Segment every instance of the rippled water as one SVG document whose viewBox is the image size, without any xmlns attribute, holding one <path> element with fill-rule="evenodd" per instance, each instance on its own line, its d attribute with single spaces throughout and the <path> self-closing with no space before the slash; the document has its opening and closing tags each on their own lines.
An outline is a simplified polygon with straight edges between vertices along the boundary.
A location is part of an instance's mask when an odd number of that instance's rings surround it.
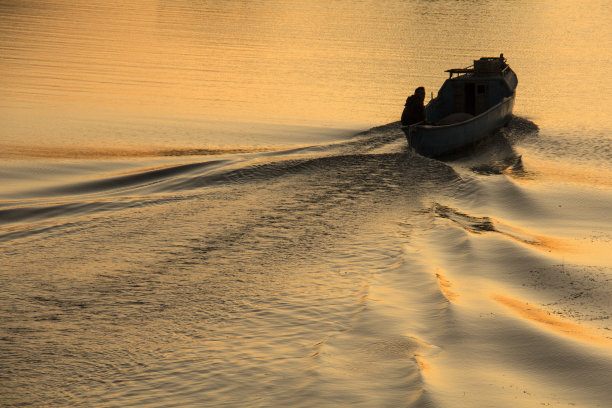
<svg viewBox="0 0 612 408">
<path fill-rule="evenodd" d="M 133 3 L 0 0 L 0 273 L 0 398 L 2 406 L 258 406 L 469 407 L 607 406 L 612 398 L 612 337 L 609 319 L 612 307 L 612 132 L 610 62 L 610 6 L 605 2 L 459 2 L 453 1 L 223 2 L 137 1 Z M 442 161 L 424 158 L 409 151 L 397 121 L 405 98 L 419 84 L 434 92 L 445 78 L 444 69 L 469 65 L 473 58 L 504 53 L 519 79 L 515 115 L 509 126 L 469 153 Z"/>
</svg>

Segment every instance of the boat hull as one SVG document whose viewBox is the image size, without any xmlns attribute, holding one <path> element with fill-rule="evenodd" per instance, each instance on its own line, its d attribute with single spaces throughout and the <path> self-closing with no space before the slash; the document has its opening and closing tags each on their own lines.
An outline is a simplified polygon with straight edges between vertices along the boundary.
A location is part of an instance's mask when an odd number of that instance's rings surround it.
<svg viewBox="0 0 612 408">
<path fill-rule="evenodd" d="M 504 99 L 499 103 L 481 114 L 465 121 L 454 124 L 439 126 L 419 124 L 403 127 L 410 147 L 420 154 L 427 157 L 436 157 L 449 154 L 475 144 L 505 125 L 511 119 L 514 102 L 514 95 Z"/>
<path fill-rule="evenodd" d="M 443 156 L 463 149 L 480 141 L 506 124 L 511 120 L 518 81 L 517 76 L 507 63 L 502 53 L 499 57 L 483 57 L 475 61 L 472 67 L 447 70 L 449 77 L 443 84 L 438 92 L 438 96 L 434 98 L 425 106 L 426 122 L 422 122 L 405 127 L 404 130 L 410 147 L 423 156 L 434 157 Z"/>
</svg>

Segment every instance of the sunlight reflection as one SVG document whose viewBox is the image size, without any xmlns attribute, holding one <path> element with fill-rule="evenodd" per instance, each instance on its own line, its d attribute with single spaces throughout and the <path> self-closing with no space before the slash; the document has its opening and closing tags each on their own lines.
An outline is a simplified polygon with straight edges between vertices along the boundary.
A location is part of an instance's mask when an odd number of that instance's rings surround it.
<svg viewBox="0 0 612 408">
<path fill-rule="evenodd" d="M 603 344 L 607 346 L 612 346 L 612 339 L 602 337 L 593 330 L 587 327 L 576 324 L 551 315 L 551 314 L 528 303 L 515 299 L 501 295 L 494 295 L 493 299 L 529 320 L 561 334 L 569 336 L 580 340 Z"/>
</svg>

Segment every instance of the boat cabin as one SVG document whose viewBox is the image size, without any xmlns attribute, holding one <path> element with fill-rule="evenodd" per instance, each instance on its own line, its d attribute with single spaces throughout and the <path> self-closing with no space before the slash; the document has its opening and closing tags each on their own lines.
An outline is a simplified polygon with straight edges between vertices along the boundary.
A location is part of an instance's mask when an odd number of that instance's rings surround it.
<svg viewBox="0 0 612 408">
<path fill-rule="evenodd" d="M 426 117 L 428 122 L 435 124 L 446 124 L 466 120 L 470 117 L 480 115 L 499 103 L 505 98 L 513 95 L 517 84 L 516 76 L 508 66 L 502 53 L 499 57 L 484 57 L 474 61 L 473 66 L 465 68 L 447 70 L 449 77 L 440 89 L 436 98 L 432 99 L 426 106 Z"/>
</svg>

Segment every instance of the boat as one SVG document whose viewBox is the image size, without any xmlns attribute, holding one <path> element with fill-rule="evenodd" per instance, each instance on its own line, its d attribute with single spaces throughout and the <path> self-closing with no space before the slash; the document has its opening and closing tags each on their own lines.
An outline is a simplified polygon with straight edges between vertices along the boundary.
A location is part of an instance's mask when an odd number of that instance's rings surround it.
<svg viewBox="0 0 612 408">
<path fill-rule="evenodd" d="M 425 108 L 425 121 L 402 127 L 411 148 L 418 153 L 427 157 L 440 157 L 462 150 L 477 143 L 507 124 L 511 120 L 518 78 L 501 53 L 499 57 L 483 57 L 474 61 L 473 65 L 466 68 L 445 70 L 450 75 L 440 89 L 437 96 L 429 101 Z"/>
</svg>

